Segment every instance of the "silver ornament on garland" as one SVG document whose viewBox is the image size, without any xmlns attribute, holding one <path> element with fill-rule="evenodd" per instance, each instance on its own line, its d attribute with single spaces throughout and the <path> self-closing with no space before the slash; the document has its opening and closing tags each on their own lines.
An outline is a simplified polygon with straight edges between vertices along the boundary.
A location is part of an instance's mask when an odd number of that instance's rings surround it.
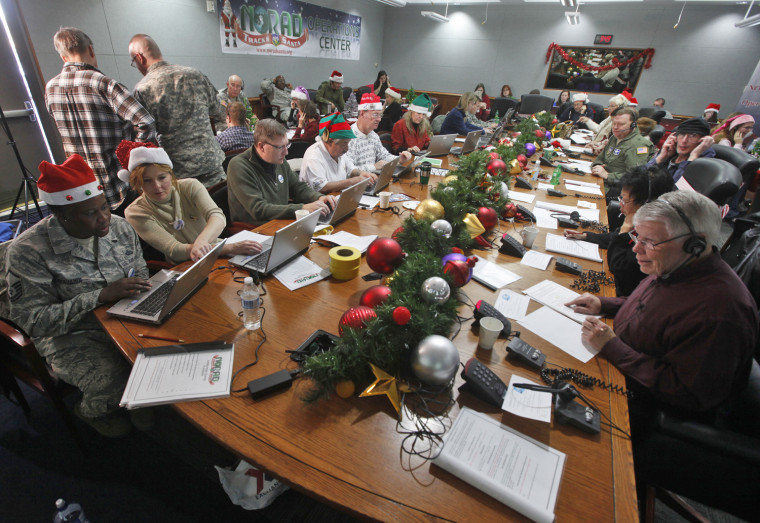
<svg viewBox="0 0 760 523">
<path fill-rule="evenodd" d="M 447 301 L 450 295 L 450 286 L 443 278 L 435 276 L 426 279 L 423 283 L 421 287 L 423 298 L 430 303 L 443 303 Z"/>
<path fill-rule="evenodd" d="M 425 384 L 436 386 L 445 386 L 455 374 L 459 366 L 460 360 L 459 352 L 453 343 L 448 338 L 438 335 L 430 335 L 423 339 L 411 353 L 411 367 L 416 377 Z"/>
<path fill-rule="evenodd" d="M 451 236 L 453 229 L 451 224 L 447 220 L 443 219 L 439 219 L 434 221 L 431 225 L 431 229 L 432 229 L 441 234 L 446 238 L 448 238 Z"/>
</svg>

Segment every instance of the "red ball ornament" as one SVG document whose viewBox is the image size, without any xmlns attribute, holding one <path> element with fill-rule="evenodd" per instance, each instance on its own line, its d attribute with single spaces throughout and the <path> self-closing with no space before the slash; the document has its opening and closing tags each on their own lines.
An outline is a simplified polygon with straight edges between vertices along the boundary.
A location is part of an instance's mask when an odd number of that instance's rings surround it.
<svg viewBox="0 0 760 523">
<path fill-rule="evenodd" d="M 498 216 L 495 210 L 491 208 L 487 207 L 480 207 L 478 210 L 478 219 L 486 230 L 490 230 L 494 228 L 498 223 Z"/>
<path fill-rule="evenodd" d="M 540 129 L 539 129 L 535 131 L 535 136 L 540 139 L 543 139 L 545 135 L 545 131 L 543 131 Z"/>
<path fill-rule="evenodd" d="M 454 260 L 447 262 L 443 269 L 444 273 L 450 275 L 452 278 L 454 287 L 458 288 L 463 286 L 471 280 L 473 267 L 478 259 L 475 257 L 470 257 L 466 261 L 458 260 Z"/>
<path fill-rule="evenodd" d="M 394 240 L 398 240 L 398 235 L 404 231 L 403 225 L 395 229 L 390 237 Z"/>
<path fill-rule="evenodd" d="M 400 245 L 397 241 L 391 238 L 378 238 L 369 245 L 366 254 L 367 263 L 373 271 L 384 274 L 390 274 L 402 263 L 404 254 Z"/>
<path fill-rule="evenodd" d="M 551 122 L 552 124 L 556 124 L 558 123 L 558 119 L 556 118 L 554 118 Z"/>
<path fill-rule="evenodd" d="M 502 216 L 505 218 L 513 218 L 515 217 L 517 213 L 517 209 L 515 205 L 511 203 L 507 203 L 509 204 L 506 204 L 503 212 L 502 211 Z"/>
<path fill-rule="evenodd" d="M 392 315 L 393 319 L 396 324 L 401 326 L 405 325 L 409 322 L 411 318 L 411 314 L 408 308 L 401 306 L 397 306 L 393 311 Z"/>
<path fill-rule="evenodd" d="M 452 247 L 451 250 L 452 253 L 456 253 L 463 254 L 464 252 L 461 248 L 457 247 Z"/>
<path fill-rule="evenodd" d="M 375 308 L 385 302 L 391 296 L 391 289 L 384 285 L 375 285 L 365 290 L 362 294 L 359 301 L 360 305 L 372 308 Z"/>
<path fill-rule="evenodd" d="M 377 317 L 375 311 L 369 307 L 365 306 L 360 306 L 356 307 L 353 307 L 346 311 L 341 317 L 339 321 L 339 335 L 342 336 L 344 327 L 350 327 L 358 330 L 366 327 L 366 322 Z"/>
<path fill-rule="evenodd" d="M 486 168 L 489 174 L 493 176 L 501 176 L 506 175 L 509 171 L 507 165 L 504 161 L 499 158 L 490 160 L 487 164 Z"/>
<path fill-rule="evenodd" d="M 499 159 L 501 158 L 499 154 L 497 152 L 493 151 L 489 153 L 489 155 L 491 159 Z"/>
<path fill-rule="evenodd" d="M 518 162 L 523 168 L 527 165 L 528 161 L 527 157 L 523 154 L 519 154 L 516 158 Z"/>
</svg>

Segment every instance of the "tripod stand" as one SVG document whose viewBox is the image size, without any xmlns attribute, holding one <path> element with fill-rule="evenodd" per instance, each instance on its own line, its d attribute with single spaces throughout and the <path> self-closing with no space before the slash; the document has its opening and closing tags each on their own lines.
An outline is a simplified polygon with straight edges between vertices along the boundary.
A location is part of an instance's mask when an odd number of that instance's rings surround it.
<svg viewBox="0 0 760 523">
<path fill-rule="evenodd" d="M 29 195 L 30 195 L 40 219 L 42 219 L 43 215 L 33 189 L 36 185 L 36 180 L 25 166 L 22 159 L 16 143 L 14 139 L 9 125 L 5 117 L 2 107 L 0 105 L 0 124 L 8 139 L 7 144 L 12 146 L 21 172 L 22 179 L 22 183 L 19 189 L 10 214 L 10 219 L 12 219 L 17 209 L 22 193 L 24 194 L 24 217 L 21 230 L 26 230 L 29 226 Z"/>
</svg>

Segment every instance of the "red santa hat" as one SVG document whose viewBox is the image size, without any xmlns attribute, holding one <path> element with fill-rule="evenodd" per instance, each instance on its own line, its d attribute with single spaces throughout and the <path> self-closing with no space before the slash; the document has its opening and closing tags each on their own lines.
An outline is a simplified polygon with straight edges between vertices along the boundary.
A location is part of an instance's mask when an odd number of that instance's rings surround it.
<svg viewBox="0 0 760 523">
<path fill-rule="evenodd" d="M 329 78 L 329 80 L 335 82 L 343 84 L 344 78 L 342 74 L 336 70 L 334 70 Z"/>
<path fill-rule="evenodd" d="M 718 113 L 720 109 L 720 104 L 717 104 L 711 103 L 705 108 L 704 112 L 713 112 Z"/>
<path fill-rule="evenodd" d="M 73 204 L 88 200 L 103 193 L 102 186 L 96 179 L 93 171 L 81 156 L 73 153 L 63 164 L 58 165 L 43 161 L 39 164 L 40 175 L 37 183 L 40 197 L 43 201 L 50 205 L 60 206 Z"/>
<path fill-rule="evenodd" d="M 116 150 L 116 155 L 122 167 L 118 174 L 119 179 L 126 183 L 129 183 L 130 174 L 138 166 L 144 164 L 163 164 L 173 168 L 173 164 L 165 150 L 151 143 L 140 143 L 126 140 L 122 140 Z"/>
<path fill-rule="evenodd" d="M 386 89 L 386 95 L 390 96 L 396 100 L 400 100 L 401 98 L 401 94 L 399 90 L 394 87 L 390 87 Z"/>
<path fill-rule="evenodd" d="M 358 111 L 378 110 L 382 110 L 383 106 L 381 98 L 373 93 L 364 93 L 358 106 Z"/>
<path fill-rule="evenodd" d="M 637 106 L 638 102 L 636 98 L 634 97 L 633 97 L 632 93 L 629 88 L 625 88 L 621 95 L 626 98 L 631 106 Z"/>
<path fill-rule="evenodd" d="M 572 96 L 572 102 L 581 101 L 585 103 L 588 102 L 588 95 L 585 93 L 580 92 L 578 93 L 577 93 Z"/>
</svg>

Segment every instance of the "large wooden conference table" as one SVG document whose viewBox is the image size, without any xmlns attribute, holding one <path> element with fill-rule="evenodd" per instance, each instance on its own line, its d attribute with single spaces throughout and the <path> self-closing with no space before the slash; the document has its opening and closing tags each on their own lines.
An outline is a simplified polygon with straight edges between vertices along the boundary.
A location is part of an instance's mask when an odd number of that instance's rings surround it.
<svg viewBox="0 0 760 523">
<path fill-rule="evenodd" d="M 362 518 L 389 521 L 482 521 L 525 520 L 520 514 L 431 463 L 411 460 L 400 452 L 403 435 L 396 433 L 396 413 L 385 396 L 343 399 L 336 396 L 309 405 L 302 400 L 312 383 L 301 377 L 289 389 L 255 401 L 246 393 L 234 393 L 228 398 L 177 404 L 173 407 L 215 441 L 242 458 L 277 477 L 299 491 Z M 557 521 L 638 521 L 631 442 L 619 432 L 603 425 L 601 434 L 591 435 L 558 423 L 548 424 L 521 418 L 492 407 L 467 393 L 456 391 L 463 381 L 457 373 L 451 419 L 465 406 L 486 413 L 495 419 L 567 454 L 567 458 L 555 510 Z M 244 388 L 249 381 L 281 370 L 297 368 L 285 350 L 296 348 L 318 328 L 336 333 L 340 316 L 350 307 L 357 305 L 361 293 L 378 281 L 327 279 L 292 292 L 272 277 L 266 279 L 264 328 L 268 339 L 260 349 L 258 363 L 240 374 L 231 388 Z M 126 357 L 133 361 L 139 347 L 163 345 L 167 342 L 138 338 L 139 333 L 181 338 L 187 342 L 222 340 L 235 342 L 235 370 L 254 360 L 261 333 L 246 331 L 238 317 L 241 306 L 237 292 L 242 286 L 232 281 L 231 270 L 212 271 L 208 283 L 170 319 L 159 327 L 107 317 L 104 306 L 96 311 L 99 320 Z M 467 320 L 454 340 L 463 362 L 475 355 L 508 383 L 512 372 L 540 383 L 537 372 L 505 360 L 507 341 L 499 340 L 492 351 L 481 350 Z M 623 376 L 605 360 L 596 356 L 585 365 L 517 324 L 524 340 L 545 352 L 548 362 L 577 369 L 612 384 L 624 386 Z M 522 276 L 507 288 L 520 291 L 548 278 L 569 287 L 574 277 L 554 270 L 554 260 L 545 272 L 519 264 L 519 259 L 491 250 L 476 253 Z M 402 215 L 362 209 L 336 228 L 355 234 L 389 236 L 410 213 L 397 203 Z M 627 404 L 625 397 L 597 387 L 582 391 L 619 427 L 629 432 Z M 422 186 L 407 177 L 390 188 L 422 200 L 442 178 L 432 175 L 429 186 Z M 482 298 L 493 304 L 497 294 L 473 280 L 461 289 L 473 303 Z M 314 243 L 306 256 L 325 268 L 329 265 L 328 248 Z M 570 206 L 577 198 L 548 198 L 546 191 L 531 191 L 538 200 L 553 200 Z M 268 223 L 258 230 L 269 235 L 289 221 Z M 546 229 L 541 229 L 533 248 L 543 252 Z M 603 270 L 603 264 L 576 259 L 586 269 Z M 505 231 L 517 236 L 510 222 L 501 222 L 498 237 Z M 471 306 L 461 305 L 460 316 L 471 318 Z M 372 272 L 363 256 L 360 277 Z M 603 202 L 597 200 L 602 219 L 606 219 Z M 614 296 L 614 289 L 605 287 L 601 293 Z M 529 312 L 539 307 L 532 301 Z"/>
</svg>

